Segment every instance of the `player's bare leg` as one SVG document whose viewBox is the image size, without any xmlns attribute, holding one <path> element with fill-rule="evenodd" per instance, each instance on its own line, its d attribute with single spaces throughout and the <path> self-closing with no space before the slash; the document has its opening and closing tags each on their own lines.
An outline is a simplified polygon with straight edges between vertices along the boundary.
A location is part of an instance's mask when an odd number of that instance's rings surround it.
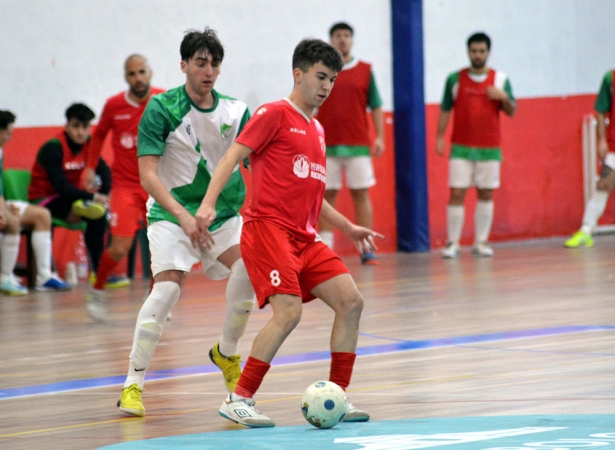
<svg viewBox="0 0 615 450">
<path fill-rule="evenodd" d="M 332 329 L 330 345 L 331 349 L 331 362 L 330 379 L 345 390 L 349 384 L 355 362 L 360 318 L 364 302 L 350 274 L 342 274 L 322 283 L 312 290 L 312 294 L 321 299 L 335 311 L 335 317 Z M 347 413 L 343 421 L 352 422 L 363 422 L 369 420 L 369 414 L 357 408 L 349 401 Z"/>
</svg>

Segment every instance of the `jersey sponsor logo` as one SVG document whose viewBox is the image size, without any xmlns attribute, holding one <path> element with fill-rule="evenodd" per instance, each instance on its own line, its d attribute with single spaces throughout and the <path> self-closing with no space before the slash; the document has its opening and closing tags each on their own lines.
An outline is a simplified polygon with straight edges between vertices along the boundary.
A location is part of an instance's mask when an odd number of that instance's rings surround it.
<svg viewBox="0 0 615 450">
<path fill-rule="evenodd" d="M 85 162 L 81 161 L 83 162 L 68 162 L 64 164 L 64 168 L 67 170 L 79 170 L 84 168 L 85 166 Z"/>
<path fill-rule="evenodd" d="M 306 131 L 304 130 L 292 127 L 291 129 L 290 127 L 290 132 L 299 134 L 306 135 Z"/>
<path fill-rule="evenodd" d="M 191 124 L 185 124 L 185 127 L 184 125 L 187 134 L 190 136 L 191 136 Z"/>
<path fill-rule="evenodd" d="M 122 133 L 121 137 L 120 138 L 120 143 L 124 148 L 129 149 L 133 148 L 134 147 L 136 142 L 136 138 L 137 137 L 132 134 L 128 133 Z"/>
<path fill-rule="evenodd" d="M 311 163 L 311 175 L 310 173 L 311 178 L 317 179 L 318 180 L 324 183 L 326 182 L 326 171 L 325 167 L 317 163 Z"/>
<path fill-rule="evenodd" d="M 256 114 L 260 115 L 266 112 L 267 111 L 266 107 L 263 107 L 259 109 L 256 113 Z"/>
<path fill-rule="evenodd" d="M 127 120 L 132 118 L 132 115 L 130 114 L 119 114 L 114 116 L 114 120 Z"/>
<path fill-rule="evenodd" d="M 293 159 L 293 171 L 296 176 L 300 178 L 307 178 L 309 174 L 310 162 L 307 156 L 303 155 L 296 155 Z"/>
</svg>

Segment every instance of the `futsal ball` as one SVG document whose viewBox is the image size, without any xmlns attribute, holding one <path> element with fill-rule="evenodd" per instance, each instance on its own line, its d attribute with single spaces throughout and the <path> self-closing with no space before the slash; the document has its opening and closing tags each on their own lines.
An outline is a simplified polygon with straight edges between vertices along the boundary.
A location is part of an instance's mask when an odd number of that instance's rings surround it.
<svg viewBox="0 0 615 450">
<path fill-rule="evenodd" d="M 307 388 L 303 394 L 301 401 L 301 409 L 304 417 L 310 424 L 318 428 L 326 429 L 331 428 L 338 424 L 344 417 L 347 411 L 347 400 L 344 391 L 335 383 L 328 381 L 318 381 Z"/>
</svg>

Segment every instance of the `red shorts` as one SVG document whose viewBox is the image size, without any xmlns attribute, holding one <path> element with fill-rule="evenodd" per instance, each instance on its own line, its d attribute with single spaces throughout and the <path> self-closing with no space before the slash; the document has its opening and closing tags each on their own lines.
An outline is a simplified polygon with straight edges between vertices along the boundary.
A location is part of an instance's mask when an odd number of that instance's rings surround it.
<svg viewBox="0 0 615 450">
<path fill-rule="evenodd" d="M 146 225 L 146 203 L 148 199 L 148 194 L 141 188 L 135 189 L 119 187 L 111 189 L 110 200 L 110 221 L 111 235 L 122 237 L 134 237 L 137 231 Z"/>
<path fill-rule="evenodd" d="M 262 221 L 249 221 L 243 225 L 240 247 L 242 256 L 249 276 L 257 297 L 260 309 L 264 307 L 271 295 L 278 294 L 289 294 L 301 297 L 304 303 L 312 300 L 316 297 L 311 294 L 312 289 L 322 283 L 338 275 L 349 273 L 348 269 L 340 259 L 328 246 L 321 242 L 306 242 L 298 241 L 285 230 L 274 224 Z"/>
</svg>

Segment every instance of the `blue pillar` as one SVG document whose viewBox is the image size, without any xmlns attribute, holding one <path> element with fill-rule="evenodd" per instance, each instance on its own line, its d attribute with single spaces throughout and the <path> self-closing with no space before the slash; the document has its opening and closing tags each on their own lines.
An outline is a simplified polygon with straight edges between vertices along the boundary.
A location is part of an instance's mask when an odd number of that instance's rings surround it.
<svg viewBox="0 0 615 450">
<path fill-rule="evenodd" d="M 396 200 L 398 243 L 398 250 L 412 252 L 425 252 L 430 250 L 428 210 L 424 85 L 423 34 L 422 0 L 391 0 L 393 55 L 394 124 L 395 134 L 396 190 Z"/>
</svg>

